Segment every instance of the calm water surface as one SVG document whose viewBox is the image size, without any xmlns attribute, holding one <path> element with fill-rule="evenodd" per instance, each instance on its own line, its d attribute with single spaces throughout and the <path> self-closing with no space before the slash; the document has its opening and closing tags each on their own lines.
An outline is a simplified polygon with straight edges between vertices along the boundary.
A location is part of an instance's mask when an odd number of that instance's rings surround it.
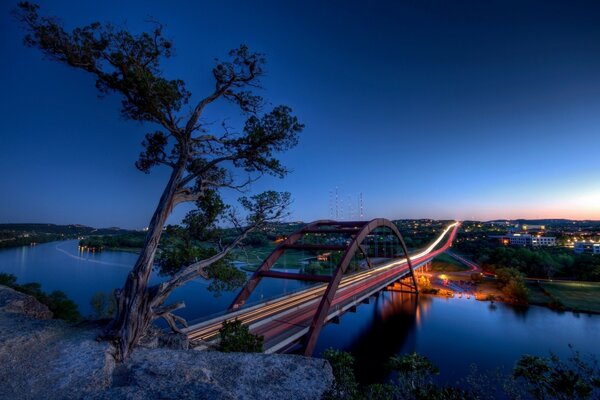
<svg viewBox="0 0 600 400">
<path fill-rule="evenodd" d="M 390 376 L 384 365 L 391 356 L 416 351 L 427 356 L 440 367 L 442 380 L 453 382 L 468 372 L 471 364 L 475 363 L 482 369 L 492 369 L 501 365 L 510 369 L 521 354 L 547 355 L 550 350 L 562 356 L 570 355 L 569 343 L 583 353 L 591 353 L 600 359 L 600 316 L 594 315 L 555 312 L 545 308 L 533 306 L 523 309 L 501 304 L 494 305 L 469 299 L 445 299 L 434 297 L 420 296 L 418 302 L 413 295 L 385 292 L 368 304 L 358 307 L 357 312 L 345 314 L 338 325 L 330 324 L 324 327 L 317 345 L 317 355 L 330 346 L 354 353 L 359 378 L 363 383 L 380 382 Z M 81 313 L 88 316 L 92 311 L 89 302 L 93 294 L 99 291 L 107 292 L 122 285 L 137 256 L 131 253 L 115 252 L 87 253 L 78 251 L 76 239 L 33 246 L 0 250 L 0 271 L 15 274 L 19 283 L 35 281 L 40 283 L 45 291 L 62 290 L 79 305 Z M 231 302 L 236 293 L 224 293 L 218 298 L 209 292 L 207 283 L 199 279 L 178 290 L 170 297 L 173 301 L 184 299 L 187 307 L 180 313 L 189 320 L 206 317 L 223 311 Z M 294 281 L 264 279 L 251 297 L 250 302 L 273 297 L 304 288 L 305 284 Z M 158 282 L 161 277 L 153 276 L 153 281 Z"/>
</svg>

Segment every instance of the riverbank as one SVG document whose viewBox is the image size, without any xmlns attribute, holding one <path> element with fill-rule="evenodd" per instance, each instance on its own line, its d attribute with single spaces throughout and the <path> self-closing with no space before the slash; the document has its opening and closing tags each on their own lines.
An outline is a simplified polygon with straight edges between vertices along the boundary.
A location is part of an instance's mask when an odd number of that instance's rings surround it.
<svg viewBox="0 0 600 400">
<path fill-rule="evenodd" d="M 577 313 L 600 314 L 600 282 L 583 282 L 548 280 L 534 280 L 528 279 L 527 284 L 529 305 L 538 305 L 558 311 L 568 311 Z M 512 304 L 516 304 L 504 294 L 498 282 L 492 277 L 483 276 L 479 279 L 473 281 L 473 270 L 465 266 L 461 272 L 455 264 L 445 259 L 441 261 L 434 261 L 433 271 L 427 274 L 433 287 L 442 291 L 441 297 L 451 297 L 464 293 L 468 296 L 472 296 L 478 301 L 497 301 Z"/>
</svg>

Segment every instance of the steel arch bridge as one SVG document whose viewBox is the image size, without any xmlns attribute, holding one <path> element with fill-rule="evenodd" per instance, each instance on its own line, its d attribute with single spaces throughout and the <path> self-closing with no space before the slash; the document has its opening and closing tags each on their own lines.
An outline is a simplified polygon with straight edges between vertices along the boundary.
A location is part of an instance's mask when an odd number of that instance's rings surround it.
<svg viewBox="0 0 600 400">
<path fill-rule="evenodd" d="M 404 255 L 407 259 L 413 284 L 413 290 L 418 293 L 414 272 L 403 237 L 395 225 L 387 219 L 380 218 L 369 221 L 347 221 L 341 222 L 329 220 L 320 220 L 309 224 L 293 233 L 274 250 L 254 273 L 245 286 L 234 300 L 228 310 L 232 311 L 243 305 L 263 277 L 314 281 L 328 283 L 310 326 L 305 345 L 305 354 L 312 354 L 315 344 L 341 280 L 356 252 L 359 251 L 364 254 L 370 267 L 371 263 L 368 256 L 361 245 L 368 235 L 380 228 L 388 228 L 394 236 L 398 239 Z M 331 250 L 344 252 L 332 276 L 299 274 L 295 273 L 271 272 L 270 269 L 285 252 L 290 249 L 299 250 L 324 251 Z M 308 234 L 330 235 L 349 234 L 352 240 L 346 245 L 308 244 L 297 244 Z"/>
<path fill-rule="evenodd" d="M 409 292 L 418 293 L 414 269 L 427 263 L 436 255 L 446 250 L 452 243 L 458 227 L 458 222 L 452 224 L 424 251 L 409 255 L 402 235 L 391 221 L 381 218 L 368 221 L 343 221 L 321 220 L 310 223 L 289 236 L 278 245 L 254 273 L 233 301 L 225 314 L 188 327 L 185 331 L 193 344 L 205 343 L 215 340 L 224 321 L 238 319 L 250 328 L 252 333 L 265 335 L 267 344 L 266 352 L 280 351 L 299 341 L 303 344 L 305 355 L 311 356 L 324 323 L 346 311 L 356 308 L 357 304 L 392 284 L 406 279 L 410 279 Z M 331 275 L 323 275 L 277 271 L 270 270 L 283 255 L 289 250 L 328 251 L 340 251 L 341 257 Z M 321 283 L 307 289 L 258 304 L 244 307 L 245 303 L 263 278 L 293 279 Z M 379 229 L 386 229 L 398 242 L 403 254 L 393 254 L 391 260 L 378 266 L 373 266 L 362 242 Z M 368 266 L 368 270 L 345 275 L 357 251 L 363 254 Z M 349 238 L 342 243 L 338 241 L 314 244 L 309 241 L 312 234 L 322 237 L 339 238 L 342 234 Z M 436 248 L 447 234 L 447 240 L 440 248 Z"/>
</svg>

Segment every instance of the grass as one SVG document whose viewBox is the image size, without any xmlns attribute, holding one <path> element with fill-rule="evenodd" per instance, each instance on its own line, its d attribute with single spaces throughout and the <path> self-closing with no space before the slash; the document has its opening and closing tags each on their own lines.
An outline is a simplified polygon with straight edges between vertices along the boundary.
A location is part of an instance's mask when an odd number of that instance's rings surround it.
<svg viewBox="0 0 600 400">
<path fill-rule="evenodd" d="M 577 311 L 588 311 L 596 313 L 600 313 L 600 283 L 584 282 L 558 282 L 544 282 L 540 284 L 543 289 L 553 297 L 561 302 L 565 308 Z"/>
<path fill-rule="evenodd" d="M 527 282 L 528 295 L 530 304 L 546 305 L 553 299 L 545 293 L 539 285 L 535 283 Z"/>
<path fill-rule="evenodd" d="M 437 272 L 459 272 L 468 270 L 470 268 L 451 257 L 445 254 L 441 254 L 433 259 L 432 266 L 432 271 Z"/>
</svg>

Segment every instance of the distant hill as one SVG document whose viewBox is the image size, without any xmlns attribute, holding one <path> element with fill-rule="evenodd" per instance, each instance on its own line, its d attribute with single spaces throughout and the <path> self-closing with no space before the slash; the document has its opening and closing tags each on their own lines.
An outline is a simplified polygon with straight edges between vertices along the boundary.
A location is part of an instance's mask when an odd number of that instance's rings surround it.
<svg viewBox="0 0 600 400">
<path fill-rule="evenodd" d="M 135 232 L 118 228 L 97 228 L 75 224 L 65 225 L 34 223 L 10 223 L 8 224 L 0 224 L 0 248 L 7 247 L 11 247 L 36 244 L 59 240 L 74 239 L 82 236 L 97 235 L 114 235 Z"/>
<path fill-rule="evenodd" d="M 487 223 L 506 223 L 524 225 L 554 225 L 579 224 L 600 224 L 600 220 L 582 220 L 560 219 L 516 219 L 508 220 L 504 219 L 495 220 L 485 221 Z"/>
</svg>

